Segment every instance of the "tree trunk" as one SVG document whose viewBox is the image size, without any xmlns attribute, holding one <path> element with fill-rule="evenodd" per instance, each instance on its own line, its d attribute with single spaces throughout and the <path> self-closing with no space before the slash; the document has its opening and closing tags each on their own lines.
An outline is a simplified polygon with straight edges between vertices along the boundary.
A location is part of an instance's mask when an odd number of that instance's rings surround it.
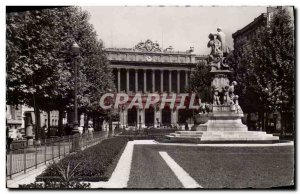
<svg viewBox="0 0 300 194">
<path fill-rule="evenodd" d="M 95 130 L 96 128 L 96 126 L 95 123 L 96 125 L 95 120 L 95 115 L 93 111 L 92 115 L 93 127 Z"/>
<path fill-rule="evenodd" d="M 59 116 L 58 125 L 59 135 L 60 137 L 63 133 L 64 135 L 63 126 L 63 117 L 64 111 L 62 107 L 60 107 L 59 110 Z"/>
<path fill-rule="evenodd" d="M 269 116 L 268 112 L 266 112 L 265 119 L 265 124 L 266 132 L 270 133 L 269 120 Z"/>
<path fill-rule="evenodd" d="M 35 116 L 35 121 L 36 119 L 35 126 L 35 140 L 39 140 L 40 138 L 40 111 L 38 107 L 39 106 L 35 106 L 34 108 Z"/>
<path fill-rule="evenodd" d="M 47 113 L 47 118 L 48 116 L 47 122 L 48 120 L 48 126 L 47 137 L 50 138 L 50 134 L 51 134 L 50 130 L 51 124 L 51 117 L 50 113 L 51 115 L 50 110 L 48 110 Z"/>
<path fill-rule="evenodd" d="M 285 127 L 286 129 L 285 121 L 285 117 L 283 111 L 280 111 L 281 117 L 281 128 L 282 134 L 285 134 Z"/>
<path fill-rule="evenodd" d="M 262 130 L 265 131 L 266 131 L 265 124 L 265 112 L 262 112 Z"/>
<path fill-rule="evenodd" d="M 88 113 L 85 113 L 84 116 L 84 129 L 87 130 L 88 128 Z"/>
<path fill-rule="evenodd" d="M 259 113 L 258 111 L 258 117 L 259 115 L 258 122 L 259 131 L 263 131 L 263 115 L 264 113 L 260 111 Z"/>
</svg>

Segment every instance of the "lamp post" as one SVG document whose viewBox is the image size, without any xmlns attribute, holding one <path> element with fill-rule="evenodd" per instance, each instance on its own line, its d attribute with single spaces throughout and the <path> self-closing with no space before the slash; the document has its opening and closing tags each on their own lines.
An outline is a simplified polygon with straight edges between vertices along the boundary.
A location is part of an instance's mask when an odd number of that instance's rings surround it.
<svg viewBox="0 0 300 194">
<path fill-rule="evenodd" d="M 123 117 L 123 120 L 122 118 L 123 124 L 122 125 L 123 131 L 125 131 L 125 127 L 124 122 L 125 124 L 124 115 L 125 111 L 124 113 L 125 109 L 125 108 L 126 107 L 122 106 L 122 111 L 123 115 L 122 113 Z"/>
<path fill-rule="evenodd" d="M 77 61 L 80 49 L 80 48 L 77 43 L 74 43 L 72 46 L 72 51 L 75 57 L 74 62 L 74 74 L 75 78 L 74 95 L 74 118 L 73 129 L 73 133 L 77 133 L 78 131 L 78 113 L 77 94 L 78 86 L 77 73 L 78 69 L 77 65 Z"/>
<path fill-rule="evenodd" d="M 119 116 L 118 121 L 118 126 L 117 124 L 119 130 L 120 128 L 120 107 L 118 105 L 118 118 Z"/>
<path fill-rule="evenodd" d="M 78 69 L 77 64 L 79 56 L 80 50 L 80 49 L 79 45 L 75 42 L 72 46 L 71 48 L 74 55 L 74 73 L 75 79 L 74 92 L 74 117 L 73 128 L 72 132 L 75 136 L 73 137 L 75 138 L 73 142 L 73 150 L 76 151 L 80 149 L 79 144 L 79 140 L 77 136 L 75 135 L 79 133 L 78 128 L 78 109 L 77 98 L 78 82 L 78 78 L 77 73 L 78 75 Z"/>
<path fill-rule="evenodd" d="M 110 100 L 112 101 L 110 101 L 112 105 L 112 107 L 108 114 L 109 118 L 109 130 L 108 135 L 110 138 L 113 134 L 112 135 L 113 130 L 112 132 L 113 128 L 112 130 L 113 126 L 112 125 L 112 114 L 114 103 L 115 103 L 114 99 L 114 98 Z M 112 89 L 108 89 L 108 90 L 110 93 L 114 91 Z"/>
</svg>

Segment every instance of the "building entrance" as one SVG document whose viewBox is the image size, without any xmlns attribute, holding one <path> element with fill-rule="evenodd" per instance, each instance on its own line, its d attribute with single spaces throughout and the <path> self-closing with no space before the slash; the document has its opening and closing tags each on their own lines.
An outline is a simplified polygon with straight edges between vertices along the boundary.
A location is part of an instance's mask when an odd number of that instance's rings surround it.
<svg viewBox="0 0 300 194">
<path fill-rule="evenodd" d="M 128 110 L 128 126 L 137 126 L 138 121 L 137 120 L 137 110 L 134 106 L 133 108 Z"/>
<path fill-rule="evenodd" d="M 171 110 L 168 108 L 164 108 L 166 109 L 162 109 L 162 125 L 171 125 Z"/>
<path fill-rule="evenodd" d="M 152 107 L 148 108 L 150 109 L 145 109 L 145 125 L 148 126 L 154 126 L 154 108 Z"/>
</svg>

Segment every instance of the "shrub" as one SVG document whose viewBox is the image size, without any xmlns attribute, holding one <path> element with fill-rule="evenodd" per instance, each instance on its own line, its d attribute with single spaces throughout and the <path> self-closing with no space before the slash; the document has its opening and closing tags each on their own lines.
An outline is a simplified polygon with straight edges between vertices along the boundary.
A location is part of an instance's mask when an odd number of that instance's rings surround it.
<svg viewBox="0 0 300 194">
<path fill-rule="evenodd" d="M 149 128 L 151 129 L 135 130 L 128 130 L 123 132 L 119 135 L 117 136 L 122 137 L 126 137 L 130 140 L 143 140 L 147 139 L 148 140 L 150 139 L 155 140 L 163 138 L 167 135 L 176 131 L 176 129 L 170 128 L 163 129 Z"/>
<path fill-rule="evenodd" d="M 19 188 L 26 189 L 61 189 L 69 188 L 70 189 L 85 189 L 90 188 L 90 183 L 82 183 L 74 181 L 73 181 L 68 184 L 67 184 L 63 182 L 50 182 L 40 183 L 36 182 L 29 184 L 25 184 L 19 185 Z"/>
<path fill-rule="evenodd" d="M 113 138 L 107 139 L 96 145 L 86 149 L 84 151 L 80 151 L 61 160 L 56 164 L 52 164 L 40 175 L 37 178 L 38 181 L 60 181 L 63 177 L 62 173 L 62 169 L 70 169 L 75 169 L 72 173 L 72 178 L 77 181 L 106 181 L 109 179 L 109 175 L 106 174 L 107 169 L 113 162 L 116 157 L 124 147 L 127 142 L 127 138 L 115 137 Z M 57 165 L 60 167 L 58 169 Z"/>
</svg>

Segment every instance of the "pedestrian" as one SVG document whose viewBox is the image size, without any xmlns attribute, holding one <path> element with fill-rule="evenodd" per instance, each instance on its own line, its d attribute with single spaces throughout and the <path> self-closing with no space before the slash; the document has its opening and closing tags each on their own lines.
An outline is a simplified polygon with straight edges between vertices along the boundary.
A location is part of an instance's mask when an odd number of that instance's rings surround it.
<svg viewBox="0 0 300 194">
<path fill-rule="evenodd" d="M 94 129 L 90 124 L 88 127 L 88 132 L 90 139 L 93 139 L 93 133 Z"/>
<path fill-rule="evenodd" d="M 81 127 L 78 127 L 78 130 L 81 136 L 83 133 L 83 126 L 79 126 Z"/>
<path fill-rule="evenodd" d="M 188 131 L 189 129 L 188 122 L 186 122 L 185 125 L 185 130 Z"/>
</svg>

